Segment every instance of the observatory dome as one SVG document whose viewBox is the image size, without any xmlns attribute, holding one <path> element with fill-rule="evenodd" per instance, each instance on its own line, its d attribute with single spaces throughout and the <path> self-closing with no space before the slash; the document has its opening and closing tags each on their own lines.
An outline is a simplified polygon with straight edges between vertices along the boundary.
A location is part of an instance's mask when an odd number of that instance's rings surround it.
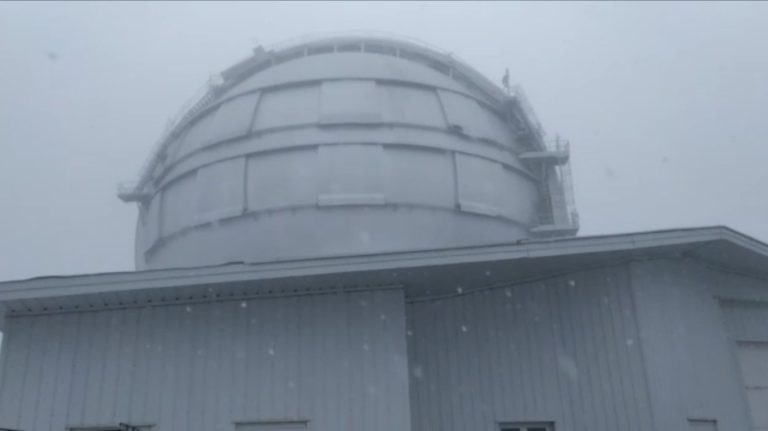
<svg viewBox="0 0 768 431">
<path fill-rule="evenodd" d="M 334 37 L 300 42 L 268 50 L 257 48 L 252 56 L 224 71 L 203 97 L 191 105 L 163 137 L 136 184 L 120 192 L 121 199 L 140 203 L 135 246 L 138 269 L 204 265 L 452 247 L 514 241 L 534 235 L 575 234 L 575 225 L 563 186 L 567 147 L 545 145 L 540 128 L 519 90 L 503 90 L 454 57 L 416 43 L 386 38 Z"/>
</svg>

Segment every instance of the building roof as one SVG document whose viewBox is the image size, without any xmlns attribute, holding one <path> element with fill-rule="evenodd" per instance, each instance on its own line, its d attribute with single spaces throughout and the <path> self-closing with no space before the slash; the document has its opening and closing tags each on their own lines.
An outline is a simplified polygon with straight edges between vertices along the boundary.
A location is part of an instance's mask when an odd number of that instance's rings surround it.
<svg viewBox="0 0 768 431">
<path fill-rule="evenodd" d="M 26 280 L 0 282 L 0 312 L 10 315 L 22 315 L 110 308 L 158 306 L 174 303 L 242 299 L 255 297 L 315 294 L 328 291 L 405 288 L 406 295 L 412 298 L 436 296 L 501 284 L 519 283 L 586 269 L 616 265 L 630 261 L 654 258 L 690 258 L 712 267 L 768 280 L 768 244 L 726 227 L 717 226 L 620 234 L 537 240 L 524 240 L 512 243 L 445 249 L 384 253 L 296 260 L 246 263 L 241 262 L 215 266 L 60 276 L 39 277 Z"/>
</svg>

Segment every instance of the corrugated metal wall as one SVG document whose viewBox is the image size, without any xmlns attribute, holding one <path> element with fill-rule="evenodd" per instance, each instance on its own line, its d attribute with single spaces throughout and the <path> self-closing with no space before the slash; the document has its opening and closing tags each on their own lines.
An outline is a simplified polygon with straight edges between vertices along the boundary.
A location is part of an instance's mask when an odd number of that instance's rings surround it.
<svg viewBox="0 0 768 431">
<path fill-rule="evenodd" d="M 586 431 L 651 430 L 652 421 L 631 290 L 625 268 L 594 270 L 552 280 L 461 295 L 450 299 L 411 303 L 408 308 L 413 429 L 421 431 L 497 431 L 497 422 L 516 421 L 555 421 L 557 431 Z"/>
<path fill-rule="evenodd" d="M 650 390 L 652 394 L 654 416 L 658 430 L 687 430 L 689 419 L 715 419 L 719 431 L 742 431 L 750 428 L 746 397 L 741 383 L 735 354 L 727 333 L 718 301 L 714 295 L 719 285 L 724 288 L 737 281 L 735 277 L 706 270 L 691 260 L 632 262 L 631 272 Z"/>
<path fill-rule="evenodd" d="M 234 430 L 233 420 L 308 419 L 313 430 L 326 431 L 361 430 L 396 431 L 409 430 L 408 379 L 402 291 L 378 291 L 174 306 L 9 318 L 0 389 L 0 425 L 29 431 L 64 430 L 67 425 L 113 424 L 119 421 L 156 424 L 156 430 Z"/>
<path fill-rule="evenodd" d="M 721 303 L 727 329 L 732 339 L 736 341 L 768 342 L 768 302 L 734 301 L 723 301 Z"/>
</svg>

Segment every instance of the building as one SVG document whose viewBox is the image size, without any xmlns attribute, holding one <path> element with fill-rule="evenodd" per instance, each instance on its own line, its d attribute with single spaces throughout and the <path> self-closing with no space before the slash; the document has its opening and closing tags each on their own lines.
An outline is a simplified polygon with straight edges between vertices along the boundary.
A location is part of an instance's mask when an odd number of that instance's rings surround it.
<svg viewBox="0 0 768 431">
<path fill-rule="evenodd" d="M 519 90 L 501 90 L 455 58 L 415 43 L 385 39 L 349 37 L 306 41 L 268 51 L 261 50 L 226 71 L 162 139 L 137 184 L 121 191 L 122 199 L 139 202 L 135 272 L 49 277 L 0 283 L 0 303 L 4 333 L 0 371 L 0 427 L 25 430 L 355 431 L 459 431 L 768 430 L 768 245 L 724 227 L 702 228 L 575 238 L 578 222 L 570 195 L 567 144 L 546 144 L 541 129 Z"/>
</svg>

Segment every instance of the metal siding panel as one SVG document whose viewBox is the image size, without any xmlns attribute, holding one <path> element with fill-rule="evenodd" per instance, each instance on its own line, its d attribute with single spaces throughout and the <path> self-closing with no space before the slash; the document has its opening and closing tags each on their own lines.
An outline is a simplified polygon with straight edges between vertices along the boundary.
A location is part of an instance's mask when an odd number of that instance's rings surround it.
<svg viewBox="0 0 768 431">
<path fill-rule="evenodd" d="M 454 170 L 450 152 L 430 151 L 401 147 L 390 147 L 384 146 L 384 153 L 386 164 L 385 198 L 388 202 L 438 206 L 451 209 L 455 208 L 456 200 L 454 188 Z"/>
<path fill-rule="evenodd" d="M 411 379 L 414 421 L 422 429 L 493 429 L 498 421 L 555 421 L 558 429 L 589 429 L 603 431 L 618 429 L 651 429 L 647 420 L 629 424 L 628 416 L 650 415 L 644 403 L 626 400 L 647 399 L 648 395 L 644 387 L 627 385 L 618 376 L 623 375 L 630 379 L 643 378 L 642 363 L 629 361 L 630 356 L 640 354 L 626 345 L 625 339 L 637 339 L 637 333 L 632 323 L 620 324 L 617 320 L 630 321 L 635 317 L 613 310 L 614 302 L 632 295 L 629 286 L 620 276 L 621 270 L 608 269 L 581 273 L 540 282 L 467 294 L 448 299 L 412 303 L 409 307 L 409 317 L 414 333 L 414 339 L 409 346 L 412 364 L 429 364 L 422 379 Z"/>
<path fill-rule="evenodd" d="M 450 91 L 438 90 L 439 97 L 449 126 L 457 126 L 461 128 L 461 133 L 478 138 L 486 139 L 509 146 L 513 145 L 515 141 L 510 131 L 498 116 L 471 98 Z"/>
<path fill-rule="evenodd" d="M 212 137 L 216 123 L 216 112 L 214 111 L 207 113 L 186 129 L 184 134 L 173 155 L 173 159 L 179 159 L 207 145 L 211 142 Z"/>
<path fill-rule="evenodd" d="M 141 342 L 141 338 L 139 332 L 140 317 L 138 309 L 128 309 L 122 311 L 124 318 L 121 328 L 122 336 L 122 340 L 120 348 L 120 366 L 118 370 L 118 382 L 114 389 L 117 393 L 116 398 L 115 418 L 120 418 L 119 421 L 128 420 L 132 420 L 132 411 L 136 396 L 136 392 L 146 390 L 137 384 L 136 379 L 136 364 L 139 352 L 139 346 Z M 87 423 L 94 423 L 90 421 Z"/>
<path fill-rule="evenodd" d="M 5 373 L 1 394 L 3 418 L 10 416 L 12 420 L 1 425 L 31 429 L 62 430 L 68 425 L 91 425 L 129 421 L 155 424 L 157 431 L 227 429 L 237 419 L 309 418 L 315 431 L 408 429 L 408 382 L 403 361 L 406 355 L 403 324 L 403 293 L 386 291 L 249 300 L 243 308 L 240 301 L 155 307 L 18 318 L 9 323 L 7 368 L 20 372 Z M 369 307 L 351 306 L 365 302 Z"/>
<path fill-rule="evenodd" d="M 44 318 L 30 319 L 29 326 L 30 335 L 28 341 L 27 354 L 24 366 L 24 372 L 25 374 L 23 387 L 19 394 L 21 401 L 21 414 L 19 420 L 19 428 L 24 429 L 35 429 L 36 423 L 40 386 L 45 357 L 43 354 L 45 345 L 49 340 L 45 325 Z"/>
<path fill-rule="evenodd" d="M 197 180 L 196 173 L 194 172 L 179 179 L 163 190 L 162 198 L 161 225 L 161 236 L 165 237 L 178 231 L 191 226 L 197 222 Z"/>
<path fill-rule="evenodd" d="M 154 195 L 149 204 L 144 218 L 141 219 L 144 227 L 142 231 L 144 238 L 144 251 L 154 245 L 161 236 L 162 235 L 161 226 L 162 221 L 161 216 L 162 198 L 165 193 L 161 191 Z"/>
<path fill-rule="evenodd" d="M 61 352 L 57 359 L 56 368 L 56 384 L 55 391 L 50 395 L 53 401 L 54 409 L 51 416 L 49 431 L 59 431 L 66 428 L 68 417 L 68 405 L 77 349 L 77 343 L 79 327 L 79 322 L 81 317 L 81 313 L 65 314 L 62 326 L 63 331 L 61 334 Z"/>
<path fill-rule="evenodd" d="M 93 313 L 82 313 L 78 321 L 78 329 L 77 333 L 75 350 L 74 365 L 71 371 L 72 375 L 67 400 L 68 403 L 66 425 L 83 425 L 85 422 L 84 411 L 85 385 L 89 366 L 87 359 L 92 341 Z"/>
<path fill-rule="evenodd" d="M 474 212 L 487 215 L 497 216 L 502 214 L 502 189 L 504 182 L 502 165 L 497 162 L 477 157 L 459 153 L 455 153 L 457 174 L 459 205 L 463 211 Z"/>
<path fill-rule="evenodd" d="M 688 417 L 704 417 L 715 418 L 724 430 L 748 429 L 749 422 L 745 396 L 738 377 L 738 365 L 725 329 L 717 300 L 712 295 L 712 275 L 687 261 L 661 261 L 635 262 L 630 264 L 634 295 L 649 387 L 652 397 L 655 426 L 660 429 L 670 429 L 682 427 Z"/>
<path fill-rule="evenodd" d="M 505 217 L 525 223 L 533 223 L 535 215 L 535 206 L 528 203 L 535 202 L 539 199 L 535 184 L 518 172 L 503 167 L 501 178 L 501 190 L 499 194 L 499 203 L 502 213 Z"/>
<path fill-rule="evenodd" d="M 314 124 L 318 122 L 320 107 L 320 85 L 316 84 L 300 85 L 269 90 L 262 93 L 260 102 L 256 111 L 253 129 L 258 130 L 302 124 Z"/>
<path fill-rule="evenodd" d="M 319 160 L 321 165 L 320 192 L 318 196 L 318 203 L 322 205 L 349 204 L 375 204 L 384 202 L 383 171 L 384 173 L 383 150 L 382 145 L 348 145 L 325 145 L 319 147 Z"/>
<path fill-rule="evenodd" d="M 245 181 L 245 159 L 241 157 L 226 160 L 202 167 L 197 173 L 196 187 L 197 195 L 197 209 L 196 214 L 198 222 L 209 222 L 242 214 L 244 209 Z"/>
<path fill-rule="evenodd" d="M 333 123 L 364 123 L 377 122 L 381 120 L 381 98 L 375 81 L 359 80 L 322 81 L 320 95 L 320 116 L 319 121 L 326 124 Z"/>
<path fill-rule="evenodd" d="M 726 326 L 730 335 L 734 340 L 768 342 L 768 304 L 758 302 L 736 301 L 722 301 L 721 306 Z"/>
<path fill-rule="evenodd" d="M 440 128 L 446 128 L 446 120 L 439 100 L 436 91 L 431 88 L 385 84 L 379 84 L 378 87 L 382 98 L 383 112 L 383 121 L 394 123 L 403 123 Z"/>
<path fill-rule="evenodd" d="M 316 205 L 319 189 L 319 170 L 318 151 L 317 147 L 304 148 L 270 153 L 247 158 L 247 210 L 257 210 L 286 207 L 293 205 Z"/>
<path fill-rule="evenodd" d="M 100 408 L 100 401 L 102 397 L 102 390 L 109 390 L 109 388 L 105 389 L 103 383 L 104 369 L 106 366 L 106 351 L 109 335 L 107 331 L 109 328 L 108 312 L 94 312 L 88 314 L 92 319 L 89 324 L 91 337 L 89 353 L 85 359 L 86 363 L 85 388 L 83 415 L 83 420 L 81 424 L 99 424 L 104 423 L 109 417 Z"/>
<path fill-rule="evenodd" d="M 768 343 L 743 342 L 737 344 L 737 355 L 739 359 L 742 381 L 746 388 L 746 394 L 749 406 L 753 424 L 756 429 L 768 429 Z"/>
<path fill-rule="evenodd" d="M 454 89 L 459 91 L 466 87 L 447 76 L 415 62 L 403 60 L 395 57 L 363 53 L 342 52 L 329 55 L 313 55 L 273 66 L 250 77 L 226 92 L 224 97 L 252 90 L 280 84 L 303 82 L 314 80 L 334 80 L 343 78 L 356 79 L 367 79 L 381 81 L 391 81 L 396 80 Z"/>
<path fill-rule="evenodd" d="M 149 330 L 148 339 L 149 348 L 146 353 L 146 361 L 149 363 L 147 371 L 147 379 L 145 388 L 146 394 L 145 400 L 146 404 L 145 416 L 144 420 L 149 423 L 157 424 L 160 419 L 163 403 L 166 402 L 166 395 L 163 390 L 163 364 L 167 358 L 166 356 L 163 335 L 165 332 L 168 324 L 167 317 L 167 313 L 157 312 L 149 309 L 146 318 Z"/>
<path fill-rule="evenodd" d="M 214 303 L 207 307 L 207 315 L 205 321 L 203 332 L 206 351 L 205 358 L 201 368 L 202 396 L 201 406 L 197 408 L 205 413 L 200 423 L 201 430 L 215 430 L 220 428 L 219 422 L 220 418 L 220 405 L 219 398 L 223 398 L 226 395 L 222 392 L 208 389 L 214 388 L 225 381 L 220 378 L 217 364 L 220 350 L 219 341 L 216 337 L 220 336 L 218 324 L 221 314 L 221 303 Z"/>
<path fill-rule="evenodd" d="M 49 332 L 45 350 L 42 356 L 43 363 L 43 375 L 39 389 L 37 407 L 33 429 L 40 430 L 48 430 L 54 428 L 51 421 L 55 406 L 54 401 L 54 394 L 56 390 L 57 370 L 64 338 L 64 329 L 63 324 L 65 320 L 65 316 L 61 315 L 52 315 L 47 320 L 46 325 Z"/>
<path fill-rule="evenodd" d="M 205 430 L 206 413 L 208 409 L 204 398 L 209 389 L 205 385 L 205 368 L 206 356 L 211 353 L 205 342 L 205 338 L 210 330 L 206 324 L 211 310 L 211 305 L 196 305 L 193 309 L 194 316 L 192 316 L 186 332 L 189 338 L 188 342 L 193 348 L 191 353 L 187 379 L 188 383 L 187 397 L 188 405 L 186 412 L 187 422 L 187 429 L 193 431 L 201 431 Z"/>
</svg>

